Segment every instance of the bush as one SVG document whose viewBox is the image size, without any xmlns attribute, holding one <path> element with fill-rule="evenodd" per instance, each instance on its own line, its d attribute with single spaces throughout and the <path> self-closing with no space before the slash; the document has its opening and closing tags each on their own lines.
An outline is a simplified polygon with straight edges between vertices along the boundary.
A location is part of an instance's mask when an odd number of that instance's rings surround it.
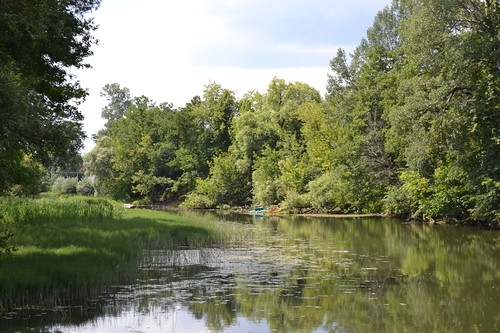
<svg viewBox="0 0 500 333">
<path fill-rule="evenodd" d="M 77 184 L 78 182 L 76 178 L 57 177 L 54 182 L 52 186 L 52 191 L 57 192 L 64 194 L 76 194 L 77 192 Z"/>
<path fill-rule="evenodd" d="M 337 169 L 339 170 L 326 172 L 317 178 L 309 182 L 308 187 L 310 195 L 312 207 L 316 209 L 325 209 L 330 211 L 334 210 L 343 209 L 350 207 L 353 201 L 352 194 L 349 187 L 349 183 L 341 178 L 341 174 L 344 170 Z"/>
<path fill-rule="evenodd" d="M 8 231 L 4 231 L 3 234 L 0 234 L 0 256 L 11 253 L 17 251 L 17 247 L 8 244 L 9 239 L 12 238 L 13 234 L 12 233 Z"/>
<path fill-rule="evenodd" d="M 34 196 L 40 193 L 42 184 L 41 180 L 46 173 L 46 169 L 42 166 L 27 156 L 24 156 L 20 165 L 18 166 L 17 175 L 12 175 L 14 179 L 12 184 L 0 190 L 0 194 L 7 195 L 14 197 Z"/>
<path fill-rule="evenodd" d="M 76 184 L 76 192 L 81 195 L 86 196 L 93 196 L 95 191 L 93 186 L 89 180 L 85 179 Z"/>
<path fill-rule="evenodd" d="M 187 195 L 186 194 L 186 199 L 180 205 L 181 208 L 195 208 L 200 209 L 215 208 L 216 204 L 215 202 L 211 200 L 205 195 L 194 192 L 191 193 Z"/>
<path fill-rule="evenodd" d="M 136 199 L 138 200 L 134 200 L 132 203 L 133 206 L 146 206 L 151 204 L 152 202 L 150 200 L 146 199 Z"/>
<path fill-rule="evenodd" d="M 413 212 L 417 210 L 418 208 L 415 202 L 412 202 L 408 192 L 404 187 L 393 186 L 389 188 L 385 197 L 383 200 L 384 208 L 384 212 L 390 215 L 395 217 L 406 218 L 411 216 Z"/>
<path fill-rule="evenodd" d="M 254 181 L 253 198 L 253 203 L 256 205 L 261 205 L 266 206 L 279 203 L 285 198 L 286 194 L 286 186 L 279 180 L 267 180 L 263 181 Z"/>
<path fill-rule="evenodd" d="M 383 201 L 384 203 L 384 211 L 391 215 L 401 217 L 428 218 L 428 207 L 429 197 L 432 193 L 428 179 L 424 178 L 417 172 L 409 170 L 410 171 L 403 171 L 399 177 L 402 185 L 398 187 L 390 187 Z"/>
<path fill-rule="evenodd" d="M 434 170 L 434 183 L 432 196 L 428 199 L 427 215 L 432 218 L 440 217 L 452 218 L 462 220 L 470 216 L 468 210 L 472 205 L 470 201 L 471 194 L 474 190 L 470 183 L 469 175 L 460 168 L 450 164 L 444 164 Z"/>
<path fill-rule="evenodd" d="M 500 224 L 500 182 L 497 182 L 490 178 L 486 178 L 482 183 L 483 189 L 482 194 L 478 195 L 474 198 L 475 202 L 474 206 L 471 210 L 471 217 L 474 219 L 484 221 L 491 223 Z"/>
<path fill-rule="evenodd" d="M 287 210 L 298 210 L 296 209 L 302 210 L 308 208 L 312 208 L 310 197 L 309 193 L 304 194 L 300 194 L 295 191 L 289 191 L 285 199 L 280 205 L 282 209 Z"/>
</svg>

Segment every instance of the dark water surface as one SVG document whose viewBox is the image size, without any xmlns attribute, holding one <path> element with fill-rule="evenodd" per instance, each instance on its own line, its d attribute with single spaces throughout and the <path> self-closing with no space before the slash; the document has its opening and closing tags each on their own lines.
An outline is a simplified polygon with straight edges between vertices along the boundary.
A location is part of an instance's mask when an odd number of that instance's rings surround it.
<svg viewBox="0 0 500 333">
<path fill-rule="evenodd" d="M 94 301 L 94 309 L 61 309 L 55 312 L 33 313 L 18 311 L 0 318 L 0 332 L 90 332 L 94 333 L 125 332 L 489 332 L 500 331 L 500 231 L 466 227 L 404 224 L 399 220 L 360 218 L 350 219 L 290 217 L 255 217 L 239 215 L 225 215 L 220 223 L 239 223 L 247 235 L 245 243 L 234 247 L 157 251 L 146 253 L 136 284 L 115 287 L 110 294 Z"/>
</svg>

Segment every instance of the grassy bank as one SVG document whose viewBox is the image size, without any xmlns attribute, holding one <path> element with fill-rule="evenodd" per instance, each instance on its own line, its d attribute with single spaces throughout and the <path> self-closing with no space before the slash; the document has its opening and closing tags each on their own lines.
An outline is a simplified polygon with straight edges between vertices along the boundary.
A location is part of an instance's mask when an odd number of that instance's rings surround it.
<svg viewBox="0 0 500 333">
<path fill-rule="evenodd" d="M 16 251 L 0 254 L 0 309 L 37 306 L 52 307 L 56 306 L 78 304 L 104 290 L 107 286 L 132 277 L 143 249 L 160 248 L 174 248 L 178 246 L 200 247 L 224 243 L 235 239 L 235 230 L 222 227 L 214 221 L 150 210 L 127 210 L 99 199 L 10 199 L 0 198 L 0 235 L 13 234 L 3 246 Z"/>
</svg>

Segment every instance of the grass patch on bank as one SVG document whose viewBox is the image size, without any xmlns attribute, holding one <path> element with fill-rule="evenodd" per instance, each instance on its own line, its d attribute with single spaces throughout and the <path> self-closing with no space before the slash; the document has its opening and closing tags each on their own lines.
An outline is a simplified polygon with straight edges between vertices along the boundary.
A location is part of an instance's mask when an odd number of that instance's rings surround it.
<svg viewBox="0 0 500 333">
<path fill-rule="evenodd" d="M 0 310 L 15 307 L 49 307 L 81 304 L 84 300 L 94 296 L 110 285 L 133 278 L 138 263 L 144 250 L 165 248 L 214 246 L 234 241 L 239 238 L 235 227 L 225 227 L 215 221 L 195 216 L 186 216 L 158 211 L 135 209 L 125 209 L 101 199 L 64 198 L 60 199 L 14 199 L 0 198 L 0 234 L 12 234 L 4 246 L 17 249 L 10 253 L 0 253 Z"/>
</svg>

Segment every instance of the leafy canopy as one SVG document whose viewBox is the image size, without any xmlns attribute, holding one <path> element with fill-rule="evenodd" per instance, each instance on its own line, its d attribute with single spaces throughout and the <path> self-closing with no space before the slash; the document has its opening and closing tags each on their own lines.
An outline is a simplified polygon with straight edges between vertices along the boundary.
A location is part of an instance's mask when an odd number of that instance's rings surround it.
<svg viewBox="0 0 500 333">
<path fill-rule="evenodd" d="M 0 145 L 0 166 L 4 171 L 0 173 L 0 193 L 21 180 L 12 172 L 22 163 L 24 156 L 47 165 L 56 158 L 62 159 L 75 153 L 81 148 L 84 135 L 82 128 L 83 116 L 77 108 L 87 94 L 71 72 L 75 69 L 90 67 L 83 60 L 92 54 L 91 46 L 97 42 L 91 34 L 97 27 L 86 14 L 98 8 L 101 0 L 47 0 L 43 1 L 31 0 L 22 1 L 14 0 L 2 0 L 0 4 Z"/>
</svg>

